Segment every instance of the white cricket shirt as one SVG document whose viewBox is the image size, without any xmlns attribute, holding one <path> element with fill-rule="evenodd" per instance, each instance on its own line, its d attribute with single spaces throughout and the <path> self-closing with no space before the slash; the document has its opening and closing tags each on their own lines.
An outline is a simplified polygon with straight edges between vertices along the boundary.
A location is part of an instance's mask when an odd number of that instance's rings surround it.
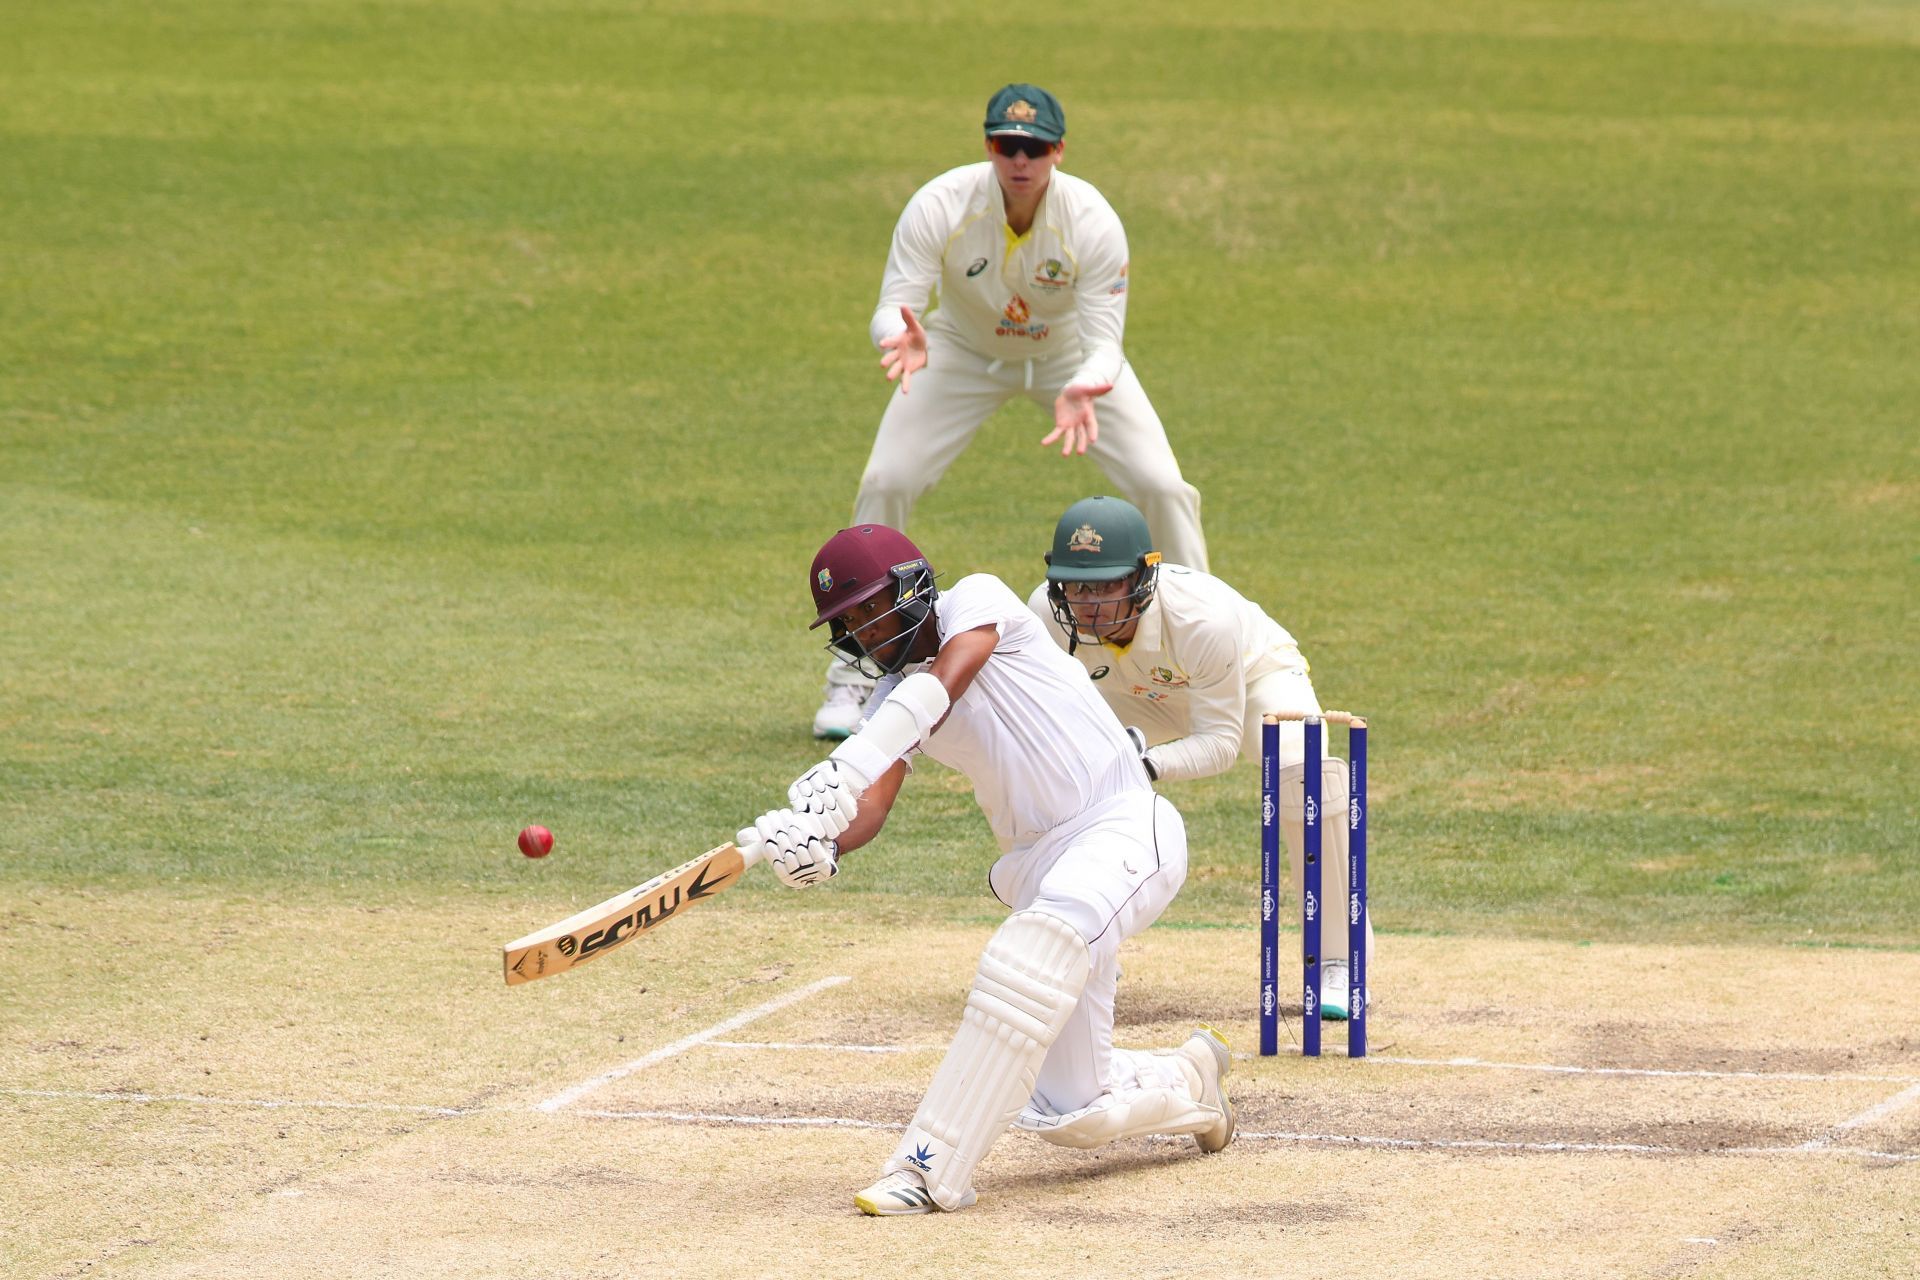
<svg viewBox="0 0 1920 1280">
<path fill-rule="evenodd" d="M 922 311 L 937 286 L 937 306 L 923 324 L 988 360 L 1044 361 L 1061 355 L 1080 358 L 1072 383 L 1112 382 L 1122 370 L 1129 251 L 1121 221 L 1103 196 L 1089 183 L 1055 169 L 1027 234 L 1010 243 L 1003 194 L 989 161 L 954 168 L 929 182 L 913 196 L 898 220 L 870 330 L 874 344 L 903 330 L 902 305 Z"/>
<path fill-rule="evenodd" d="M 1097 690 L 1124 723 L 1141 727 L 1155 747 L 1151 754 L 1162 781 L 1206 777 L 1230 768 L 1239 754 L 1247 711 L 1247 689 L 1251 683 L 1276 672 L 1307 674 L 1309 667 L 1294 638 L 1258 605 L 1215 576 L 1183 566 L 1162 563 L 1152 597 L 1128 646 L 1080 642 L 1073 655 L 1093 679 Z M 1059 650 L 1067 650 L 1067 637 L 1052 616 L 1044 580 L 1030 596 L 1029 608 Z"/>
<path fill-rule="evenodd" d="M 1023 847 L 1102 801 L 1128 790 L 1150 790 L 1144 770 L 1121 724 L 1087 679 L 1086 672 L 1045 635 L 1051 624 L 1041 625 L 1009 587 L 992 575 L 974 573 L 939 591 L 935 606 L 935 624 L 942 644 L 952 637 L 988 624 L 999 632 L 996 646 L 965 693 L 954 703 L 944 723 L 917 749 L 966 775 L 1003 851 Z M 884 698 L 915 667 L 879 682 L 869 706 Z"/>
</svg>

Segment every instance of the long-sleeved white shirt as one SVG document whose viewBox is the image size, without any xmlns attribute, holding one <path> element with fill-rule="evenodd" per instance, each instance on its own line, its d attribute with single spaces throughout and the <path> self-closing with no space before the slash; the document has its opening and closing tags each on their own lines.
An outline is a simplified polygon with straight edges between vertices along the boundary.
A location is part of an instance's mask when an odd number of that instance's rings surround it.
<svg viewBox="0 0 1920 1280">
<path fill-rule="evenodd" d="M 1293 637 L 1258 605 L 1215 576 L 1182 566 L 1161 564 L 1153 595 L 1129 644 L 1080 643 L 1073 652 L 1124 725 L 1139 727 L 1152 745 L 1152 761 L 1162 781 L 1211 776 L 1232 767 L 1239 754 L 1245 730 L 1249 685 L 1276 672 L 1308 673 L 1308 665 Z M 1046 630 L 1059 647 L 1066 650 L 1069 641 L 1052 617 L 1044 581 L 1029 597 L 1029 609 L 1047 622 Z"/>
<path fill-rule="evenodd" d="M 997 629 L 997 644 L 965 693 L 955 701 L 941 726 L 913 749 L 965 774 L 1004 852 L 1026 846 L 1110 796 L 1149 785 L 1119 720 L 1086 681 L 1084 674 L 1051 643 L 1016 593 L 991 574 L 971 574 L 938 592 L 934 622 L 941 642 L 987 624 Z M 896 687 L 903 675 L 883 677 L 868 705 L 873 708 Z"/>
<path fill-rule="evenodd" d="M 1088 182 L 1054 170 L 1028 233 L 1015 239 L 1007 225 L 1003 195 L 990 161 L 953 168 L 926 184 L 910 200 L 897 223 L 870 332 L 875 345 L 906 328 L 899 308 L 924 309 L 937 288 L 937 305 L 923 324 L 988 360 L 1039 361 L 1076 354 L 1080 362 L 1070 383 L 1096 384 L 1114 381 L 1122 367 L 1129 253 L 1121 221 L 1104 197 Z"/>
</svg>

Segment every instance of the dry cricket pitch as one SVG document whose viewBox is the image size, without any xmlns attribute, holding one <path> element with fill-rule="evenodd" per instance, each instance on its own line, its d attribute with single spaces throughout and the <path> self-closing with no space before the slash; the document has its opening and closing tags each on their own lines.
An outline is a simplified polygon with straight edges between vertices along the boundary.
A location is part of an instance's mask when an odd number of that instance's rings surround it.
<svg viewBox="0 0 1920 1280">
<path fill-rule="evenodd" d="M 1124 952 L 1119 1041 L 1170 1048 L 1204 1019 L 1232 1039 L 1240 1137 L 1220 1156 L 1200 1157 L 1188 1140 L 1131 1142 L 1084 1154 L 1011 1134 L 983 1163 L 976 1209 L 928 1219 L 863 1219 L 850 1197 L 875 1174 L 935 1068 L 991 924 L 927 928 L 888 904 L 870 914 L 781 911 L 767 899 L 715 905 L 580 973 L 510 990 L 501 985 L 497 945 L 547 913 L 504 901 L 386 907 L 10 888 L 0 898 L 0 953 L 13 977 L 0 1027 L 0 1130 L 12 1178 L 0 1214 L 0 1273 L 12 1277 L 450 1277 L 1068 1275 L 1499 1277 L 1771 1277 L 1912 1275 L 1920 1264 L 1920 953 L 1853 950 L 1647 947 L 1381 935 L 1370 1061 L 1343 1061 L 1336 1027 L 1323 1060 L 1253 1058 L 1254 931 L 1158 928 Z"/>
</svg>

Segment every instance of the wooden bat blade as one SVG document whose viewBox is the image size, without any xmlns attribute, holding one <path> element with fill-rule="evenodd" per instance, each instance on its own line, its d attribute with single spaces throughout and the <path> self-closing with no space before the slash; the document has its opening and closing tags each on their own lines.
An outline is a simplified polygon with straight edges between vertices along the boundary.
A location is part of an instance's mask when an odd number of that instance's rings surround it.
<svg viewBox="0 0 1920 1280">
<path fill-rule="evenodd" d="M 649 881 L 547 927 L 505 945 L 502 952 L 506 985 L 516 985 L 573 969 L 644 934 L 679 913 L 739 882 L 748 862 L 735 846 L 727 843 Z"/>
</svg>

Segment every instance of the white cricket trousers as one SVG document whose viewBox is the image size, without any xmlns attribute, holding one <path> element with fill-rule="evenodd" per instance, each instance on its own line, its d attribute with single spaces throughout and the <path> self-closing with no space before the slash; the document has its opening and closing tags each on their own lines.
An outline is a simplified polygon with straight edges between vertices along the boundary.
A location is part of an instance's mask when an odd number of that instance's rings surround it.
<svg viewBox="0 0 1920 1280">
<path fill-rule="evenodd" d="M 913 375 L 910 395 L 896 388 L 880 423 L 856 498 L 853 523 L 878 523 L 903 531 L 917 500 L 935 485 L 993 413 L 1012 398 L 1024 396 L 1041 407 L 1050 425 L 1054 401 L 1080 364 L 1079 352 L 1028 362 L 995 362 L 977 355 L 938 331 L 930 331 L 928 364 Z M 1167 561 L 1206 571 L 1208 560 L 1197 490 L 1185 481 L 1162 424 L 1131 366 L 1125 364 L 1111 391 L 1093 402 L 1099 434 L 1087 451 L 1121 495 L 1142 509 L 1158 549 Z M 1054 512 L 1036 526 L 1036 537 L 1045 540 Z"/>
<path fill-rule="evenodd" d="M 1123 1092 L 1137 1084 L 1180 1080 L 1177 1069 L 1150 1062 L 1156 1055 L 1112 1047 L 1120 942 L 1148 928 L 1173 900 L 1187 876 L 1188 854 L 1184 820 L 1171 803 L 1144 788 L 1112 797 L 1067 826 L 1049 833 L 1032 847 L 1010 853 L 995 862 L 988 879 L 995 894 L 1014 911 L 1039 910 L 1068 922 L 1090 944 L 1090 978 L 1066 1025 L 1046 1055 L 1038 1074 L 1033 1103 L 1060 1114 L 1086 1107 L 1104 1094 Z"/>
</svg>

